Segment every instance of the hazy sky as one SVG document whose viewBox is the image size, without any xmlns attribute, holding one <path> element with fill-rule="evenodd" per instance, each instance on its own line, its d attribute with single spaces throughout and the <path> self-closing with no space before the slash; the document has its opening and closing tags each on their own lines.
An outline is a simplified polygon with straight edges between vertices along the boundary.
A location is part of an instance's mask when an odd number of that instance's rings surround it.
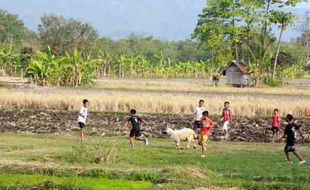
<svg viewBox="0 0 310 190">
<path fill-rule="evenodd" d="M 132 33 L 144 35 L 152 35 L 159 38 L 170 40 L 176 40 L 189 38 L 197 22 L 197 16 L 205 5 L 207 0 L 0 0 L 0 9 L 4 9 L 12 13 L 17 14 L 23 19 L 26 25 L 33 30 L 37 30 L 37 26 L 40 21 L 40 16 L 46 13 L 55 13 L 67 17 L 74 17 L 90 23 L 103 35 L 114 38 L 118 38 L 125 37 Z M 303 3 L 296 7 L 294 11 L 302 16 L 306 10 L 310 10 L 310 3 Z M 285 35 L 286 40 L 299 35 L 298 31 L 290 30 Z"/>
</svg>

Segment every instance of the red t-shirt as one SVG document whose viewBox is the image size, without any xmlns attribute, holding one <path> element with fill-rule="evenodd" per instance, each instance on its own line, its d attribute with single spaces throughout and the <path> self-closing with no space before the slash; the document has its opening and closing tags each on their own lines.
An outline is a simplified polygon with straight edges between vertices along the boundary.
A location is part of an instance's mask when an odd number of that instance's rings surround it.
<svg viewBox="0 0 310 190">
<path fill-rule="evenodd" d="M 273 116 L 272 127 L 279 127 L 280 125 L 280 118 L 278 114 Z"/>
<path fill-rule="evenodd" d="M 205 135 L 209 135 L 210 132 L 213 127 L 214 123 L 210 118 L 206 117 L 202 117 L 201 121 L 200 122 L 201 125 L 200 134 Z"/>
<path fill-rule="evenodd" d="M 222 117 L 223 121 L 231 121 L 232 119 L 232 112 L 230 108 L 224 108 L 222 113 Z"/>
</svg>

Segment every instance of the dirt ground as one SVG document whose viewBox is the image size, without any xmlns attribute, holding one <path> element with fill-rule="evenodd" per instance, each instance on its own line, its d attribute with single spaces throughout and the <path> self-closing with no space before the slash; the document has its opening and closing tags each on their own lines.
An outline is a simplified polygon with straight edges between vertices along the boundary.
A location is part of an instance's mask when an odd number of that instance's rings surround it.
<svg viewBox="0 0 310 190">
<path fill-rule="evenodd" d="M 10 111 L 0 110 L 0 132 L 36 133 L 43 134 L 56 134 L 69 133 L 78 131 L 76 120 L 77 114 L 78 113 L 72 112 L 49 110 L 20 110 Z M 271 120 L 270 118 L 236 118 L 231 124 L 230 136 L 229 141 L 265 142 L 270 142 L 271 136 L 270 126 Z M 127 135 L 127 132 L 122 127 L 126 119 L 127 115 L 123 113 L 113 113 L 91 112 L 87 122 L 87 131 L 88 135 L 107 135 L 111 134 L 116 135 Z M 149 114 L 141 115 L 149 124 L 142 127 L 143 132 L 148 135 L 159 138 L 164 137 L 162 133 L 167 127 L 178 129 L 186 127 L 191 128 L 192 126 L 191 121 L 192 115 L 171 115 Z M 212 140 L 221 140 L 222 133 L 221 126 L 222 124 L 219 120 L 219 116 L 210 116 L 216 123 L 212 133 Z M 302 142 L 310 143 L 310 118 L 306 119 L 301 119 L 297 122 L 302 125 L 302 130 L 305 135 L 305 139 Z M 282 133 L 284 128 L 282 125 L 281 131 Z"/>
</svg>

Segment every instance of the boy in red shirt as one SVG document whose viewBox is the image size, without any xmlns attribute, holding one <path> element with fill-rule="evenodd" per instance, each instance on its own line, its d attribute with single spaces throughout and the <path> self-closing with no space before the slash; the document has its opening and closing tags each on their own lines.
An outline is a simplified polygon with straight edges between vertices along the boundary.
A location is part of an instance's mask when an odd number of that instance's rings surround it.
<svg viewBox="0 0 310 190">
<path fill-rule="evenodd" d="M 223 126 L 224 136 L 226 139 L 229 137 L 229 130 L 228 132 L 230 122 L 232 121 L 232 110 L 230 108 L 229 102 L 225 102 L 224 104 L 224 108 L 222 112 L 222 116 L 221 121 L 223 122 Z"/>
<path fill-rule="evenodd" d="M 278 138 L 279 140 L 279 134 L 280 120 L 279 111 L 278 109 L 274 109 L 272 124 L 272 128 L 271 129 L 273 133 L 272 139 L 274 143 Z"/>
<path fill-rule="evenodd" d="M 209 134 L 210 134 L 213 127 L 214 126 L 214 122 L 209 118 L 209 113 L 208 111 L 204 111 L 202 115 L 203 115 L 200 122 L 201 127 L 200 132 L 200 136 L 199 143 L 198 143 L 201 147 L 202 157 L 205 157 L 207 142 Z"/>
</svg>

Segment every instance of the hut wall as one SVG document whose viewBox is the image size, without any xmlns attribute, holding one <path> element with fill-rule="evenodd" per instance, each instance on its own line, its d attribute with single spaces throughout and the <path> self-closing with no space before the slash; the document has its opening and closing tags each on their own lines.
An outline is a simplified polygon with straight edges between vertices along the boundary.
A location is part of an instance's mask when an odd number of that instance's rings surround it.
<svg viewBox="0 0 310 190">
<path fill-rule="evenodd" d="M 227 68 L 226 72 L 227 82 L 228 84 L 237 85 L 244 85 L 244 79 L 243 75 L 237 66 L 233 65 L 232 65 L 228 68 Z"/>
</svg>

